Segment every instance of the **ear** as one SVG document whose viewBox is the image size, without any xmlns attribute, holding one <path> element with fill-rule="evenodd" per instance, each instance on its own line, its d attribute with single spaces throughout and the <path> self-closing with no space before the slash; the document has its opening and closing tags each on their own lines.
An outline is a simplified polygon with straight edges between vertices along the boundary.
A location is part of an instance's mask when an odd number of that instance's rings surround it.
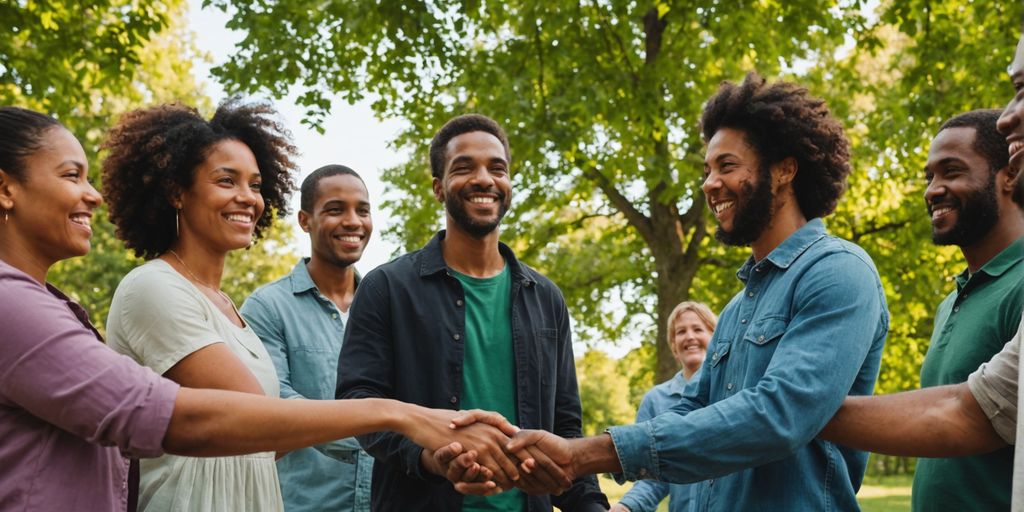
<svg viewBox="0 0 1024 512">
<path fill-rule="evenodd" d="M 797 160 L 793 157 L 788 157 L 772 165 L 770 170 L 772 177 L 772 181 L 773 187 L 778 187 L 790 184 L 794 179 L 798 169 Z"/>
<path fill-rule="evenodd" d="M 1002 175 L 1005 177 L 1000 180 L 1001 184 L 1001 189 L 1008 194 L 1013 195 L 1019 183 L 1018 182 L 1021 174 L 1020 169 L 1016 169 L 1011 166 L 1008 166 L 999 171 L 997 175 Z"/>
<path fill-rule="evenodd" d="M 432 183 L 432 187 L 435 199 L 443 204 L 445 200 L 444 195 L 443 185 L 441 179 L 433 176 Z"/>
<path fill-rule="evenodd" d="M 297 217 L 298 223 L 300 227 L 304 232 L 309 233 L 310 229 L 309 224 L 310 216 L 306 211 L 299 209 Z"/>
<path fill-rule="evenodd" d="M 14 180 L 12 176 L 2 169 L 0 169 L 0 207 L 4 210 L 13 210 L 15 203 L 15 198 L 17 194 L 17 181 Z"/>
</svg>

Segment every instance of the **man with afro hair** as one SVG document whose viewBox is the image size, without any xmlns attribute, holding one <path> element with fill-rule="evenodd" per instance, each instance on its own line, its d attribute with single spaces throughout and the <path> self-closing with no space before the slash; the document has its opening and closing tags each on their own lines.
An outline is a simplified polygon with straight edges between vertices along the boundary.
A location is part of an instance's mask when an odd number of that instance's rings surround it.
<svg viewBox="0 0 1024 512">
<path fill-rule="evenodd" d="M 753 254 L 736 273 L 743 286 L 722 312 L 700 376 L 688 385 L 679 404 L 662 415 L 636 425 L 611 427 L 606 435 L 569 441 L 536 431 L 521 433 L 509 448 L 517 449 L 534 444 L 569 474 L 615 471 L 617 480 L 654 479 L 675 483 L 701 482 L 694 488 L 692 511 L 857 511 L 856 493 L 866 468 L 867 454 L 814 438 L 848 395 L 872 393 L 888 326 L 888 314 L 880 281 L 871 259 L 856 245 L 828 234 L 820 217 L 831 214 L 847 184 L 849 149 L 843 130 L 822 101 L 810 96 L 806 89 L 784 82 L 770 84 L 753 72 L 740 84 L 724 83 L 707 104 L 701 119 L 706 148 L 703 191 L 719 225 L 715 236 L 725 244 L 750 246 Z"/>
</svg>

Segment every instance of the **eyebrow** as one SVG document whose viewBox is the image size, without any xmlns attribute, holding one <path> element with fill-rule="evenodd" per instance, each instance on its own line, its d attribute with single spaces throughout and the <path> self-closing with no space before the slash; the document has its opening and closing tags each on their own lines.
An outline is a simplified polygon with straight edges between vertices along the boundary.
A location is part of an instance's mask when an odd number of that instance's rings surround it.
<svg viewBox="0 0 1024 512">
<path fill-rule="evenodd" d="M 927 173 L 930 167 L 941 167 L 947 165 L 951 163 L 957 163 L 967 166 L 966 161 L 958 157 L 952 156 L 943 158 L 931 165 L 926 164 L 924 169 Z"/>
<path fill-rule="evenodd" d="M 321 209 L 325 209 L 329 207 L 333 206 L 337 204 L 344 205 L 349 203 L 345 200 L 337 199 L 333 199 L 324 203 Z M 372 204 L 368 201 L 358 200 L 355 205 L 359 207 L 364 206 L 368 207 Z"/>
<path fill-rule="evenodd" d="M 449 166 L 453 166 L 459 163 L 467 162 L 471 162 L 475 159 L 467 155 L 461 155 L 454 158 Z M 499 157 L 494 157 L 489 160 L 490 164 L 499 163 L 507 165 L 507 161 L 503 158 Z"/>
<path fill-rule="evenodd" d="M 76 160 L 69 159 L 62 162 L 57 167 L 63 167 L 67 165 L 72 165 L 80 169 L 85 169 L 87 165 L 83 162 Z"/>
<path fill-rule="evenodd" d="M 718 155 L 712 160 L 719 163 L 723 160 L 730 157 L 738 158 L 735 154 L 731 153 L 723 153 Z M 709 161 L 705 159 L 705 165 L 707 165 Z"/>
</svg>

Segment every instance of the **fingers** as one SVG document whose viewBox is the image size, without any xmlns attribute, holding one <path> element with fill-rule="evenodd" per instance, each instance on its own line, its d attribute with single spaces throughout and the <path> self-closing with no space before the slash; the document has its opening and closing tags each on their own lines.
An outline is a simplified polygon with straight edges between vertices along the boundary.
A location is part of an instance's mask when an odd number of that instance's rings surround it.
<svg viewBox="0 0 1024 512">
<path fill-rule="evenodd" d="M 480 483 L 474 482 L 456 482 L 454 485 L 455 490 L 460 493 L 470 495 L 477 495 L 488 496 L 503 492 L 503 489 L 499 487 L 492 481 L 488 481 Z"/>
<path fill-rule="evenodd" d="M 490 425 L 499 429 L 506 435 L 511 437 L 519 431 L 519 428 L 513 425 L 499 413 L 474 409 L 476 410 L 461 411 L 452 421 L 450 427 L 457 428 L 467 426 L 476 423 L 484 423 Z"/>
<path fill-rule="evenodd" d="M 524 450 L 527 446 L 531 446 L 541 442 L 546 436 L 551 434 L 541 430 L 520 430 L 505 447 L 506 451 L 512 453 L 516 453 Z"/>
<path fill-rule="evenodd" d="M 629 508 L 624 505 L 620 503 L 615 503 L 609 510 L 609 512 L 632 512 Z"/>
<path fill-rule="evenodd" d="M 556 464 L 544 453 L 535 446 L 529 446 L 525 451 L 527 459 L 523 460 L 523 455 L 517 453 L 517 457 L 524 461 L 520 464 L 523 469 L 521 473 L 521 480 L 520 487 L 530 486 L 541 491 L 532 494 L 560 494 L 571 486 L 572 480 L 561 467 Z"/>
</svg>

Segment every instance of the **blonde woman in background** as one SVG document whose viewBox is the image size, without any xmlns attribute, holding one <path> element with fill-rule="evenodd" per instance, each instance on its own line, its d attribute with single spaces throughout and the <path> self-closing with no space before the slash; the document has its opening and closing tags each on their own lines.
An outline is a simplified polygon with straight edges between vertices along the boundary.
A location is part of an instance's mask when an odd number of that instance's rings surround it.
<svg viewBox="0 0 1024 512">
<path fill-rule="evenodd" d="M 638 423 L 652 418 L 666 411 L 680 400 L 685 386 L 699 370 L 705 359 L 707 347 L 717 323 L 717 317 L 707 306 L 699 302 L 685 301 L 675 306 L 668 320 L 668 341 L 673 356 L 682 369 L 670 379 L 653 387 L 644 397 L 638 410 L 636 419 Z M 691 485 L 687 484 L 670 484 L 653 480 L 640 480 L 623 497 L 621 501 L 611 507 L 611 512 L 654 512 L 665 497 L 669 496 L 669 512 L 689 511 Z"/>
</svg>

